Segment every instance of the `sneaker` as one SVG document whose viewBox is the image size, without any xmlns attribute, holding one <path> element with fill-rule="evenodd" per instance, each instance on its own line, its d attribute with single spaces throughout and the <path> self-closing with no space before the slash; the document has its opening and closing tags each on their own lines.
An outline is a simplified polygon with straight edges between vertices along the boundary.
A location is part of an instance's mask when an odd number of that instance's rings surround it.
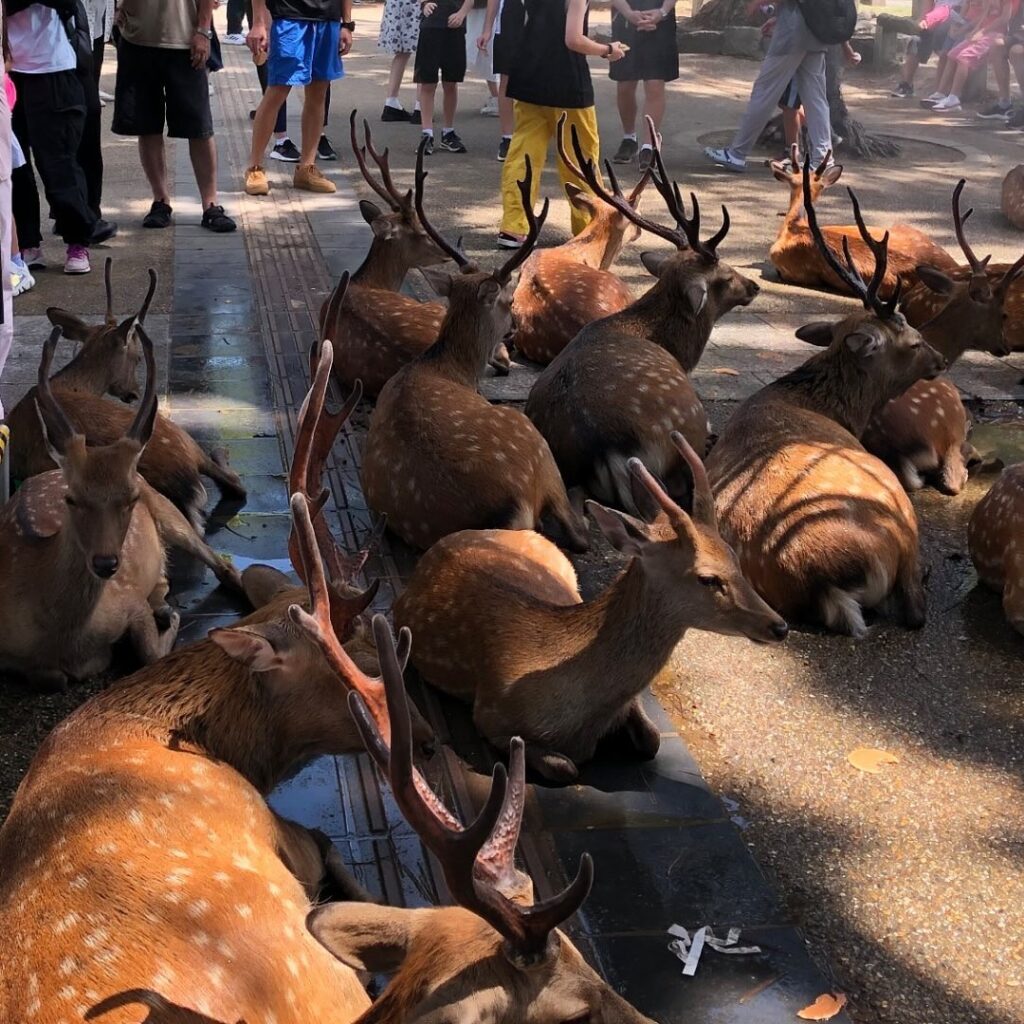
<svg viewBox="0 0 1024 1024">
<path fill-rule="evenodd" d="M 727 147 L 719 148 L 708 147 L 703 151 L 706 158 L 721 167 L 735 173 L 743 173 L 747 167 L 745 159 L 735 156 Z"/>
<path fill-rule="evenodd" d="M 1005 101 L 997 100 L 977 112 L 977 116 L 982 119 L 989 120 L 1001 120 L 1006 121 L 1011 113 L 1012 105 L 1009 100 Z"/>
<path fill-rule="evenodd" d="M 402 107 L 395 107 L 385 104 L 382 110 L 381 121 L 386 123 L 395 122 L 409 122 L 412 115 Z"/>
<path fill-rule="evenodd" d="M 117 235 L 118 231 L 118 226 L 116 222 L 109 222 L 101 217 L 95 224 L 89 242 L 89 246 L 97 246 L 109 240 Z"/>
<path fill-rule="evenodd" d="M 259 166 L 255 166 L 247 169 L 245 173 L 244 184 L 244 190 L 247 195 L 254 196 L 263 196 L 269 194 L 270 186 L 265 169 Z"/>
<path fill-rule="evenodd" d="M 432 134 L 423 133 L 420 144 L 423 146 L 423 155 L 426 157 L 433 155 L 434 147 L 434 138 Z"/>
<path fill-rule="evenodd" d="M 45 269 L 47 265 L 41 245 L 36 247 L 28 247 L 21 250 L 21 258 L 29 269 Z"/>
<path fill-rule="evenodd" d="M 638 160 L 638 167 L 641 174 L 643 174 L 650 170 L 653 160 L 653 148 L 649 145 L 645 145 L 641 147 Z"/>
<path fill-rule="evenodd" d="M 36 282 L 29 269 L 22 260 L 21 255 L 12 256 L 11 281 L 12 292 L 15 297 L 33 288 Z"/>
<path fill-rule="evenodd" d="M 1024 106 L 1013 111 L 1007 118 L 1007 126 L 1013 128 L 1024 128 Z"/>
<path fill-rule="evenodd" d="M 480 114 L 484 116 L 492 116 L 497 117 L 499 113 L 498 97 L 494 96 L 490 96 L 483 106 L 480 109 Z"/>
<path fill-rule="evenodd" d="M 328 138 L 322 134 L 319 140 L 317 150 L 317 159 L 328 161 L 338 161 L 338 155 Z"/>
<path fill-rule="evenodd" d="M 499 142 L 497 154 L 497 160 L 503 163 L 506 159 L 510 148 L 511 138 L 506 137 L 502 137 Z"/>
<path fill-rule="evenodd" d="M 522 247 L 525 240 L 525 236 L 521 236 L 504 231 L 500 231 L 497 237 L 497 245 L 498 249 L 516 250 Z"/>
<path fill-rule="evenodd" d="M 938 101 L 930 108 L 936 112 L 953 112 L 962 110 L 960 99 L 956 96 L 951 94 Z"/>
<path fill-rule="evenodd" d="M 99 90 L 98 94 L 100 99 L 107 102 L 112 102 L 115 100 L 115 96 L 112 94 L 103 90 Z"/>
<path fill-rule="evenodd" d="M 210 203 L 204 212 L 201 222 L 201 227 L 215 233 L 228 233 L 236 230 L 236 222 L 225 213 L 223 206 Z"/>
<path fill-rule="evenodd" d="M 222 37 L 222 42 L 231 45 L 246 45 L 246 36 L 240 33 L 229 33 Z"/>
<path fill-rule="evenodd" d="M 71 275 L 79 275 L 89 273 L 91 269 L 89 250 L 84 245 L 68 245 L 66 252 L 66 256 L 63 273 Z"/>
<path fill-rule="evenodd" d="M 422 118 L 421 111 L 417 108 L 409 115 L 409 123 L 418 126 L 422 124 Z"/>
<path fill-rule="evenodd" d="M 290 139 L 286 138 L 275 144 L 270 154 L 271 159 L 287 162 L 295 163 L 299 162 L 301 154 L 293 142 Z"/>
<path fill-rule="evenodd" d="M 454 153 L 466 153 L 467 149 L 464 143 L 455 131 L 452 129 L 443 131 L 439 149 L 443 151 Z"/>
<path fill-rule="evenodd" d="M 623 138 L 618 149 L 612 158 L 612 162 L 618 164 L 627 164 L 636 159 L 639 147 L 637 139 Z"/>
<path fill-rule="evenodd" d="M 317 193 L 327 194 L 336 192 L 336 185 L 329 179 L 314 165 L 300 165 L 296 167 L 293 178 L 293 186 L 297 189 Z"/>
<path fill-rule="evenodd" d="M 909 83 L 900 81 L 890 92 L 889 95 L 895 98 L 909 98 L 913 96 L 914 92 L 913 86 Z"/>
<path fill-rule="evenodd" d="M 920 100 L 919 104 L 922 108 L 929 109 L 933 107 L 938 102 L 946 98 L 945 95 L 940 92 L 935 92 Z"/>
<path fill-rule="evenodd" d="M 150 229 L 161 229 L 166 228 L 170 225 L 172 216 L 172 208 L 168 203 L 161 201 L 154 201 L 151 205 L 150 211 L 143 220 L 142 227 Z"/>
</svg>

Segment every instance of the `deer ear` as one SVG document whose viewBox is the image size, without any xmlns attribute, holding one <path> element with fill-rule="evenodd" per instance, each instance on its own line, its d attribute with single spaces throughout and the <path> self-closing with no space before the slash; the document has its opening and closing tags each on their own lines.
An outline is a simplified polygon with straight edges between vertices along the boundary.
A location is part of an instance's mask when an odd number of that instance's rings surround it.
<svg viewBox="0 0 1024 1024">
<path fill-rule="evenodd" d="M 214 629 L 208 634 L 208 638 L 234 660 L 244 665 L 254 672 L 266 672 L 281 668 L 285 663 L 268 636 L 255 627 L 246 627 L 220 628 Z"/>
<path fill-rule="evenodd" d="M 452 274 L 442 267 L 434 266 L 422 266 L 417 268 L 426 280 L 428 284 L 439 296 L 446 297 L 451 295 Z"/>
<path fill-rule="evenodd" d="M 637 556 L 649 542 L 645 526 L 640 520 L 619 511 L 610 509 L 590 499 L 586 504 L 587 510 L 611 545 L 618 551 L 626 555 Z"/>
<path fill-rule="evenodd" d="M 132 315 L 121 322 L 116 329 L 116 334 L 121 340 L 123 346 L 127 347 L 136 336 L 135 328 L 139 322 L 138 315 Z"/>
<path fill-rule="evenodd" d="M 565 183 L 564 187 L 569 203 L 579 210 L 587 213 L 594 214 L 597 208 L 591 195 L 578 185 L 571 183 Z"/>
<path fill-rule="evenodd" d="M 641 252 L 640 259 L 643 265 L 648 272 L 659 279 L 669 257 L 665 254 L 653 252 Z"/>
<path fill-rule="evenodd" d="M 359 205 L 360 212 L 365 222 L 372 227 L 375 221 L 379 220 L 383 216 L 383 212 L 379 206 L 372 202 L 367 200 L 360 200 Z"/>
<path fill-rule="evenodd" d="M 405 958 L 412 940 L 424 916 L 434 912 L 390 907 L 367 903 L 339 902 L 325 905 L 312 911 L 307 918 L 307 928 L 314 937 L 340 961 L 355 970 L 373 973 L 392 973 L 400 967 Z"/>
<path fill-rule="evenodd" d="M 800 340 L 819 347 L 828 347 L 831 343 L 833 335 L 833 323 L 826 321 L 818 321 L 804 325 L 796 330 L 795 336 Z"/>
<path fill-rule="evenodd" d="M 247 599 L 254 609 L 258 609 L 268 605 L 279 593 L 297 586 L 286 574 L 271 566 L 262 564 L 253 564 L 244 569 L 241 576 L 243 590 Z"/>
<path fill-rule="evenodd" d="M 489 277 L 483 279 L 480 283 L 477 290 L 477 295 L 480 302 L 487 306 L 491 306 L 495 305 L 501 294 L 502 286 L 496 279 Z"/>
<path fill-rule="evenodd" d="M 697 317 L 701 314 L 707 305 L 708 297 L 708 286 L 706 281 L 702 279 L 697 281 L 692 282 L 686 286 L 685 292 L 687 301 L 690 306 L 693 316 Z"/>
<path fill-rule="evenodd" d="M 954 282 L 947 274 L 935 267 L 927 264 L 916 266 L 915 271 L 920 281 L 930 290 L 944 296 L 951 294 L 955 286 Z"/>
<path fill-rule="evenodd" d="M 828 188 L 835 184 L 841 177 L 843 170 L 843 165 L 839 164 L 834 164 L 822 174 L 821 179 L 822 188 Z"/>
<path fill-rule="evenodd" d="M 46 311 L 47 316 L 53 326 L 61 328 L 63 336 L 80 343 L 85 342 L 93 329 L 76 315 L 60 307 L 49 307 Z"/>
<path fill-rule="evenodd" d="M 846 346 L 860 358 L 868 358 L 878 353 L 884 345 L 884 339 L 877 333 L 863 327 L 844 337 Z"/>
<path fill-rule="evenodd" d="M 780 182 L 789 185 L 792 180 L 791 174 L 784 164 L 779 161 L 771 161 L 769 165 L 775 178 Z"/>
</svg>

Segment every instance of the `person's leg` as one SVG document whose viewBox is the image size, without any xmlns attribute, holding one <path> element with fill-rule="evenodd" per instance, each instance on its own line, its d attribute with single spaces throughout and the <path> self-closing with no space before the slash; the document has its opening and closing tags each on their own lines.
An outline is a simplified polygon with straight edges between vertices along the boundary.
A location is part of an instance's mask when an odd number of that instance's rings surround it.
<svg viewBox="0 0 1024 1024">
<path fill-rule="evenodd" d="M 565 129 L 571 139 L 573 128 L 576 131 L 584 156 L 593 161 L 595 167 L 600 168 L 600 138 L 595 107 L 567 110 Z M 571 228 L 574 235 L 580 233 L 588 224 L 590 219 L 588 214 L 571 204 Z M 564 186 L 568 183 L 579 185 L 579 179 L 565 165 L 558 156 L 558 170 L 564 193 Z M 555 134 L 558 112 L 554 112 L 554 120 L 550 126 L 550 138 Z M 540 172 L 535 170 L 535 185 L 539 179 Z"/>
<path fill-rule="evenodd" d="M 637 93 L 638 82 L 634 81 L 618 81 L 616 85 L 617 104 L 624 137 L 636 140 L 636 122 L 638 114 Z"/>
<path fill-rule="evenodd" d="M 417 87 L 417 94 L 421 111 L 423 133 L 432 133 L 436 90 L 438 85 L 434 83 L 419 83 Z"/>
<path fill-rule="evenodd" d="M 912 86 L 919 66 L 919 60 L 916 51 L 912 51 L 908 50 L 903 63 L 900 75 L 900 82 L 910 87 Z"/>
<path fill-rule="evenodd" d="M 658 80 L 644 81 L 645 102 L 644 106 L 645 122 L 647 117 L 651 118 L 659 135 L 664 117 L 666 102 L 666 82 Z"/>
<path fill-rule="evenodd" d="M 530 158 L 533 176 L 533 199 L 535 203 L 554 127 L 553 108 L 515 101 L 515 125 L 509 150 L 502 172 L 502 192 L 503 214 L 500 229 L 502 233 L 517 237 L 526 236 L 528 225 L 523 209 L 518 183 L 524 177 L 526 156 Z"/>
<path fill-rule="evenodd" d="M 455 119 L 458 106 L 458 99 L 459 83 L 446 81 L 442 83 L 443 105 L 443 131 L 449 131 L 454 129 Z"/>
<path fill-rule="evenodd" d="M 1007 55 L 1009 65 L 1012 66 L 1018 85 L 1024 98 L 1024 46 L 1020 43 L 1013 43 L 1009 48 Z"/>
<path fill-rule="evenodd" d="M 104 164 L 102 153 L 102 136 L 101 107 L 96 82 L 92 74 L 82 74 L 80 78 L 86 98 L 86 114 L 82 137 L 77 156 L 86 179 L 88 204 L 98 222 L 102 217 L 101 208 L 103 185 Z"/>
<path fill-rule="evenodd" d="M 314 81 L 305 86 L 301 123 L 301 150 L 300 167 L 315 163 L 318 144 L 321 136 L 324 119 L 324 107 L 326 95 L 329 85 L 329 81 Z"/>
<path fill-rule="evenodd" d="M 243 26 L 244 0 L 227 0 L 227 35 L 241 35 Z"/>
<path fill-rule="evenodd" d="M 280 130 L 278 121 L 279 113 L 283 108 L 291 88 L 289 85 L 268 85 L 257 108 L 253 123 L 252 140 L 250 152 L 249 167 L 262 166 L 264 156 L 273 131 Z"/>
<path fill-rule="evenodd" d="M 1010 100 L 1010 66 L 1007 46 L 1001 41 L 992 48 L 990 60 L 997 88 L 999 102 L 1008 105 Z"/>
<path fill-rule="evenodd" d="M 102 34 L 93 40 L 93 61 L 92 74 L 95 85 L 98 92 L 102 72 L 105 53 L 105 40 Z"/>
<path fill-rule="evenodd" d="M 13 214 L 21 244 L 24 249 L 38 249 L 41 245 L 41 215 L 38 191 L 33 165 L 25 116 L 25 104 L 17 103 L 12 115 L 12 128 L 22 146 L 26 162 L 23 166 L 12 171 L 12 204 Z M 13 77 L 20 93 L 20 74 Z"/>
<path fill-rule="evenodd" d="M 140 162 L 150 187 L 154 201 L 170 205 L 170 199 L 167 172 L 164 135 L 139 135 L 138 144 Z"/>
<path fill-rule="evenodd" d="M 281 141 L 287 137 L 287 100 L 280 105 L 274 124 L 273 133 L 277 141 Z M 257 75 L 261 90 L 261 94 L 265 94 L 268 86 L 267 67 L 266 62 L 256 67 Z"/>
<path fill-rule="evenodd" d="M 398 97 L 411 54 L 407 52 L 394 53 L 389 71 L 387 90 L 385 105 L 398 109 L 402 108 Z"/>
<path fill-rule="evenodd" d="M 812 161 L 816 167 L 832 148 L 831 118 L 826 89 L 826 69 L 825 52 L 805 53 L 795 72 L 798 92 L 801 99 L 807 128 Z"/>
<path fill-rule="evenodd" d="M 331 84 L 328 80 L 324 100 L 323 123 L 323 127 L 326 128 L 328 124 L 330 111 L 331 97 Z"/>
<path fill-rule="evenodd" d="M 189 139 L 189 153 L 204 211 L 211 205 L 216 204 L 217 194 L 216 178 L 217 174 L 217 158 L 215 141 L 214 136 L 205 138 Z"/>
<path fill-rule="evenodd" d="M 800 140 L 800 123 L 801 121 L 799 108 L 782 107 L 782 112 L 785 142 L 787 153 L 794 144 L 799 146 Z"/>
<path fill-rule="evenodd" d="M 758 76 L 754 83 L 745 113 L 728 149 L 735 157 L 744 160 L 775 111 L 779 98 L 806 56 L 804 52 L 773 54 L 770 50 L 762 63 Z M 824 55 L 819 53 L 821 60 L 824 68 Z"/>
</svg>

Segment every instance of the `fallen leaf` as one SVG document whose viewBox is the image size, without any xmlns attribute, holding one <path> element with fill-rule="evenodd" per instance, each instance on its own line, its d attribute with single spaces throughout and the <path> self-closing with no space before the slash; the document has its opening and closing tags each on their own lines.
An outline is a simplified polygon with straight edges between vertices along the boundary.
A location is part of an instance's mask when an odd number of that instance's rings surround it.
<svg viewBox="0 0 1024 1024">
<path fill-rule="evenodd" d="M 814 1003 L 806 1007 L 797 1013 L 797 1017 L 807 1020 L 820 1021 L 829 1020 L 841 1012 L 847 1003 L 847 996 L 843 993 L 824 993 L 817 998 Z"/>
<path fill-rule="evenodd" d="M 883 750 L 872 748 L 861 747 L 854 750 L 848 756 L 849 763 L 860 771 L 872 774 L 882 774 L 882 765 L 899 763 L 899 758 L 895 755 Z"/>
<path fill-rule="evenodd" d="M 738 376 L 740 375 L 739 371 L 731 368 L 719 367 L 711 370 L 711 372 L 719 375 Z"/>
</svg>

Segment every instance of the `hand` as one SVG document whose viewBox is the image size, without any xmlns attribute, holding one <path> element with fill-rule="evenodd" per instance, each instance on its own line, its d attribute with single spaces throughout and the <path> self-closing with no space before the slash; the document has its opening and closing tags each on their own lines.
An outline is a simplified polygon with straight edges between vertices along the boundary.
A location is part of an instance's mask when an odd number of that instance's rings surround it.
<svg viewBox="0 0 1024 1024">
<path fill-rule="evenodd" d="M 449 16 L 447 22 L 448 28 L 455 29 L 461 28 L 465 21 L 467 15 L 461 10 Z"/>
<path fill-rule="evenodd" d="M 649 17 L 640 23 L 637 28 L 638 32 L 652 32 L 656 31 L 661 19 L 657 11 L 653 13 L 654 17 Z"/>
<path fill-rule="evenodd" d="M 265 53 L 268 49 L 268 32 L 265 24 L 259 23 L 252 26 L 246 38 L 246 42 L 255 60 L 261 53 Z"/>
<path fill-rule="evenodd" d="M 199 69 L 204 68 L 209 58 L 211 42 L 206 36 L 202 35 L 198 31 L 193 34 L 191 44 L 191 65 L 193 69 Z"/>
<path fill-rule="evenodd" d="M 342 28 L 340 32 L 339 43 L 339 54 L 343 57 L 349 53 L 352 47 L 353 41 L 353 34 L 348 28 Z"/>
<path fill-rule="evenodd" d="M 856 67 L 860 65 L 862 61 L 862 55 L 852 48 L 844 53 L 845 62 L 852 67 Z"/>
<path fill-rule="evenodd" d="M 422 5 L 422 14 L 426 17 L 430 17 L 436 11 L 437 4 L 432 1 Z"/>
<path fill-rule="evenodd" d="M 777 20 L 775 16 L 765 21 L 761 27 L 761 32 L 764 37 L 772 34 L 774 30 Z"/>
<path fill-rule="evenodd" d="M 615 41 L 610 44 L 610 51 L 605 58 L 611 63 L 623 59 L 626 55 L 627 51 L 621 42 Z"/>
<path fill-rule="evenodd" d="M 625 19 L 632 25 L 638 28 L 648 20 L 650 12 L 642 12 L 631 10 L 624 14 Z"/>
<path fill-rule="evenodd" d="M 490 33 L 483 33 L 477 38 L 476 45 L 479 51 L 486 51 L 490 43 Z"/>
</svg>

